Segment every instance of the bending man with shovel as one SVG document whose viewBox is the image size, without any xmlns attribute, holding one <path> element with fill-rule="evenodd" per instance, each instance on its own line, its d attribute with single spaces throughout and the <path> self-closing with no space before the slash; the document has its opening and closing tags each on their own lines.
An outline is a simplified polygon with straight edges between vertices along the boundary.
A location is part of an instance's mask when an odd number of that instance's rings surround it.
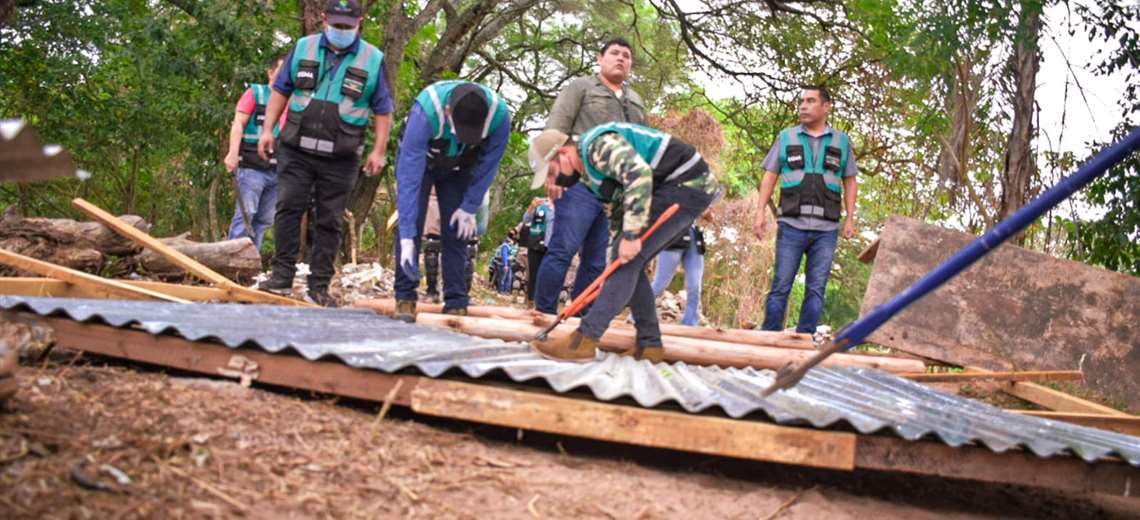
<svg viewBox="0 0 1140 520">
<path fill-rule="evenodd" d="M 540 336 L 531 344 L 547 357 L 582 361 L 594 359 L 599 340 L 614 318 L 624 307 L 629 306 L 636 322 L 637 335 L 635 349 L 616 352 L 656 362 L 662 360 L 663 350 L 652 287 L 645 273 L 646 264 L 692 225 L 720 194 L 720 188 L 703 159 L 693 146 L 658 130 L 630 123 L 607 123 L 588 130 L 576 143 L 566 134 L 554 129 L 545 130 L 531 141 L 528 160 L 535 173 L 532 189 L 550 181 L 567 188 L 580 181 L 601 202 L 610 206 L 613 216 L 622 215 L 621 234 L 613 243 L 612 259 L 620 265 L 594 294 L 593 306 L 574 332 Z M 673 206 L 678 206 L 671 217 L 667 215 L 650 233 L 646 229 Z M 581 295 L 589 298 L 591 290 Z"/>
</svg>

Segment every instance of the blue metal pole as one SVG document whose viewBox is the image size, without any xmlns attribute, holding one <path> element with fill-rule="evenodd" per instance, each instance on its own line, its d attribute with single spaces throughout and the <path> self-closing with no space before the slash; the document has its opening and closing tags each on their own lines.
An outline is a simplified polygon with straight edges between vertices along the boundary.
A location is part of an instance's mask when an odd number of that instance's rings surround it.
<svg viewBox="0 0 1140 520">
<path fill-rule="evenodd" d="M 845 327 L 835 338 L 834 343 L 846 350 L 861 343 L 865 338 L 893 316 L 915 301 L 933 291 L 983 257 L 1010 237 L 1020 232 L 1055 206 L 1140 148 L 1140 128 L 1134 128 L 1123 140 L 1100 153 L 1080 168 L 1075 174 L 1063 179 L 1056 185 L 975 240 L 888 302 L 877 307 L 869 314 Z"/>
</svg>

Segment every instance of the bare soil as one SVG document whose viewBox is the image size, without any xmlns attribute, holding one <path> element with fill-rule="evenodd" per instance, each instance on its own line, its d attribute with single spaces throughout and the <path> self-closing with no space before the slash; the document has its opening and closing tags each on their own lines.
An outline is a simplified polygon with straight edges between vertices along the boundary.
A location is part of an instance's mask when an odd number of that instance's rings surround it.
<svg viewBox="0 0 1140 520">
<path fill-rule="evenodd" d="M 379 419 L 379 406 L 278 389 L 245 388 L 233 381 L 198 378 L 100 358 L 57 352 L 43 366 L 23 367 L 18 374 L 19 393 L 0 409 L 0 518 L 380 518 L 759 518 L 916 519 L 1037 517 L 1048 518 L 1121 518 L 1135 513 L 1134 504 L 1027 489 L 868 472 L 842 473 L 667 452 L 418 417 L 396 407 Z"/>
</svg>

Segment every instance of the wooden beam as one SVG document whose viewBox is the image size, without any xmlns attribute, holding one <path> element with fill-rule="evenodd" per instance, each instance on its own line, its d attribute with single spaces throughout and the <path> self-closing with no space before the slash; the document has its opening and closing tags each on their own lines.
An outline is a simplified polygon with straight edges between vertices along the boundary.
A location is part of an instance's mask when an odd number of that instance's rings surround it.
<svg viewBox="0 0 1140 520">
<path fill-rule="evenodd" d="M 16 277 L 0 277 L 0 294 L 18 295 L 38 297 L 95 298 L 108 298 L 107 294 L 86 286 L 73 284 L 66 281 L 46 278 Z M 125 280 L 114 280 L 132 287 L 140 288 L 191 301 L 223 301 L 228 297 L 224 290 L 210 287 L 183 285 L 149 281 Z"/>
<path fill-rule="evenodd" d="M 1070 371 L 1023 371 L 1001 372 L 971 372 L 949 373 L 902 373 L 897 375 L 911 380 L 924 383 L 931 383 L 935 382 L 944 383 L 965 382 L 989 380 L 1019 382 L 1020 381 L 1083 381 L 1083 373 L 1077 370 Z"/>
<path fill-rule="evenodd" d="M 1121 415 L 1109 415 L 1086 413 L 1078 413 L 1030 410 L 1011 409 L 1007 411 L 1040 418 L 1071 423 L 1125 434 L 1140 437 L 1140 416 Z"/>
<path fill-rule="evenodd" d="M 88 202 L 81 198 L 72 199 L 72 205 L 92 218 L 120 234 L 162 256 L 183 270 L 229 293 L 229 299 L 246 302 L 311 307 L 316 307 L 316 305 L 301 301 L 243 287 L 142 231 L 128 224 L 117 217 Z"/>
<path fill-rule="evenodd" d="M 341 363 L 326 361 L 310 361 L 295 355 L 273 354 L 258 349 L 242 348 L 232 349 L 221 344 L 191 341 L 174 336 L 155 336 L 144 331 L 114 328 L 110 326 L 80 323 L 61 318 L 36 318 L 54 329 L 57 345 L 63 347 L 114 357 L 159 365 L 216 376 L 229 369 L 230 361 L 236 356 L 243 356 L 258 364 L 258 372 L 254 380 L 262 383 L 329 393 L 348 397 L 377 401 L 382 400 L 398 380 L 405 380 L 394 400 L 394 404 L 409 405 L 411 392 L 420 378 L 416 376 L 389 375 L 373 370 L 352 368 Z"/>
<path fill-rule="evenodd" d="M 122 298 L 156 300 L 180 303 L 191 303 L 187 300 L 171 296 L 143 288 L 131 286 L 118 281 L 108 279 L 53 264 L 5 250 L 0 249 L 0 263 L 23 270 L 64 281 L 73 284 L 84 287 L 93 292 L 103 294 L 109 297 Z"/>
<path fill-rule="evenodd" d="M 1090 464 L 1071 456 L 1059 455 L 1044 459 L 1023 451 L 994 452 L 980 447 L 953 447 L 930 441 L 913 442 L 888 436 L 870 436 L 757 423 L 765 428 L 750 430 L 732 430 L 728 423 L 752 422 L 699 415 L 676 414 L 692 422 L 679 427 L 670 411 L 638 410 L 672 415 L 649 418 L 606 408 L 633 408 L 511 388 L 505 392 L 480 392 L 476 400 L 464 401 L 465 391 L 487 385 L 462 383 L 449 384 L 419 376 L 388 374 L 372 370 L 351 368 L 340 363 L 308 361 L 297 356 L 267 353 L 253 349 L 232 349 L 215 343 L 195 342 L 172 336 L 153 336 L 141 331 L 74 322 L 62 318 L 37 318 L 54 328 L 59 346 L 213 375 L 226 368 L 235 355 L 245 356 L 259 365 L 255 381 L 379 401 L 402 379 L 403 383 L 392 404 L 410 406 L 426 414 L 441 414 L 458 419 L 527 423 L 553 433 L 573 434 L 543 422 L 575 428 L 585 437 L 600 438 L 601 434 L 580 431 L 592 425 L 586 419 L 604 421 L 605 435 L 621 443 L 637 434 L 653 438 L 657 442 L 721 456 L 720 448 L 703 448 L 677 434 L 695 428 L 729 450 L 790 439 L 804 451 L 782 451 L 772 457 L 839 461 L 840 457 L 827 453 L 846 453 L 846 435 L 855 436 L 853 468 L 1058 489 L 1071 492 L 1091 492 L 1136 498 L 1135 483 L 1140 481 L 1140 469 L 1111 458 Z M 800 434 L 813 432 L 826 435 L 815 439 L 838 439 L 839 447 L 825 447 L 810 441 L 805 444 Z M 745 439 L 732 439 L 719 427 L 744 433 Z M 763 453 L 744 453 L 749 460 L 769 456 Z M 510 410 L 521 410 L 524 418 L 511 418 Z M 507 403 L 493 400 L 498 397 L 508 398 Z M 421 391 L 420 385 L 435 385 Z M 545 398 L 529 403 L 537 395 Z"/>
<path fill-rule="evenodd" d="M 1084 413 L 1129 417 L 1133 416 L 1107 406 L 1101 405 L 1042 385 L 1025 382 L 1012 382 L 1002 387 L 1002 391 L 1006 393 L 1054 411 L 1061 412 Z"/>
<path fill-rule="evenodd" d="M 1026 451 L 1012 450 L 997 454 L 983 447 L 964 446 L 955 448 L 938 442 L 921 441 L 906 443 L 892 437 L 873 435 L 860 435 L 857 440 L 855 466 L 860 469 L 898 472 L 939 477 L 1054 489 L 1074 493 L 1098 493 L 1135 499 L 1140 498 L 1135 486 L 1140 476 L 1140 470 L 1121 461 L 1101 461 L 1091 464 L 1072 456 L 1057 456 L 1042 458 Z"/>
<path fill-rule="evenodd" d="M 772 462 L 846 470 L 853 470 L 855 434 L 787 427 L 764 423 L 608 404 L 455 381 L 425 379 L 418 384 L 412 396 L 412 409 L 417 413 L 468 420 L 488 424 L 644 446 Z"/>
<path fill-rule="evenodd" d="M 814 351 L 747 345 L 682 337 L 662 336 L 665 360 L 692 364 L 777 369 L 790 362 L 802 362 L 813 355 Z M 530 341 L 551 318 L 547 316 L 536 317 L 534 322 L 425 313 L 418 313 L 416 319 L 417 324 L 450 329 L 476 336 L 514 341 Z M 924 369 L 924 365 L 921 361 L 886 357 L 843 354 L 836 354 L 824 361 L 823 366 L 835 366 L 873 368 L 893 372 L 912 372 Z M 635 330 L 612 327 L 601 338 L 600 345 L 613 348 L 628 349 L 635 345 Z"/>
</svg>

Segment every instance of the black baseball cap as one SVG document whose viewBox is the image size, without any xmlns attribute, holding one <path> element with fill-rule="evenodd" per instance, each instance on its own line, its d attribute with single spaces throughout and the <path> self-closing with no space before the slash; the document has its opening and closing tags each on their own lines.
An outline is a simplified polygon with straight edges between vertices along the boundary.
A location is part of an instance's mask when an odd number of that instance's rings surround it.
<svg viewBox="0 0 1140 520">
<path fill-rule="evenodd" d="M 468 145 L 476 145 L 482 142 L 484 127 L 489 110 L 488 102 L 481 88 L 474 83 L 466 83 L 456 87 L 452 92 L 447 103 L 450 110 L 456 136 L 461 143 Z"/>
<path fill-rule="evenodd" d="M 362 16 L 362 11 L 358 0 L 329 0 L 324 11 L 326 15 L 328 23 L 333 24 L 354 25 L 358 24 Z"/>
</svg>

